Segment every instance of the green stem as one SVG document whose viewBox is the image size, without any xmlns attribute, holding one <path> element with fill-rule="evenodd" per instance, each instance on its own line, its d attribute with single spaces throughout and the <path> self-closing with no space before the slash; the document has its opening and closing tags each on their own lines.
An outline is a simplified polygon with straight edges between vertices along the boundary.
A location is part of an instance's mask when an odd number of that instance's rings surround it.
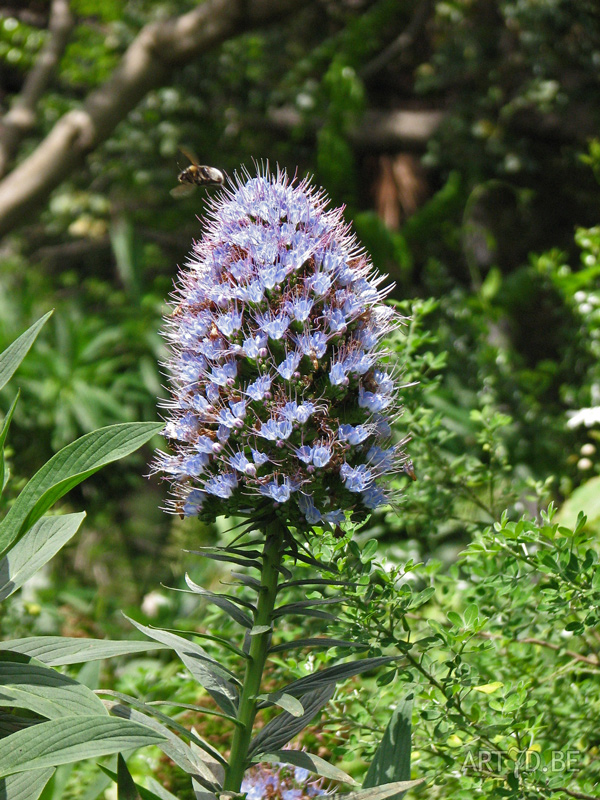
<svg viewBox="0 0 600 800">
<path fill-rule="evenodd" d="M 247 755 L 256 713 L 257 697 L 260 693 L 261 683 L 271 637 L 271 628 L 279 578 L 279 572 L 283 551 L 283 527 L 279 521 L 275 521 L 267 528 L 262 560 L 261 583 L 256 610 L 253 621 L 254 627 L 268 626 L 269 630 L 252 636 L 240 698 L 237 717 L 239 724 L 234 731 L 230 756 L 223 787 L 227 791 L 235 793 L 239 792 L 247 763 Z"/>
</svg>

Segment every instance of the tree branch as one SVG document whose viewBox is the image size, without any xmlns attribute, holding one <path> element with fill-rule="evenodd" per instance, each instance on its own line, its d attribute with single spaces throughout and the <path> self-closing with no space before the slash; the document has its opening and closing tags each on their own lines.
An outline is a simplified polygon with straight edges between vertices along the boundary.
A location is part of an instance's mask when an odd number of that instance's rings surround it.
<svg viewBox="0 0 600 800">
<path fill-rule="evenodd" d="M 69 0 L 52 0 L 48 25 L 49 37 L 39 54 L 35 64 L 26 77 L 22 90 L 0 122 L 0 176 L 4 175 L 22 139 L 35 125 L 37 104 L 50 82 L 65 49 L 75 22 L 69 6 Z"/>
<path fill-rule="evenodd" d="M 125 53 L 117 70 L 105 84 L 90 94 L 80 109 L 71 111 L 64 115 L 31 155 L 0 182 L 0 236 L 20 225 L 35 208 L 45 202 L 51 192 L 69 174 L 83 163 L 86 156 L 110 136 L 116 127 L 149 91 L 165 84 L 174 70 L 231 37 L 255 26 L 271 22 L 308 4 L 309 0 L 207 0 L 186 14 L 169 21 L 149 24 L 142 29 Z"/>
</svg>

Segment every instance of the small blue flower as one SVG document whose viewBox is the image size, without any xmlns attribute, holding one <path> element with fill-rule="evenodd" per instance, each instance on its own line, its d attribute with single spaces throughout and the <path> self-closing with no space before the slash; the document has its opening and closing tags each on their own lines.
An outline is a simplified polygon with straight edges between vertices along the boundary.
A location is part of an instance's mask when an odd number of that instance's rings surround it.
<svg viewBox="0 0 600 800">
<path fill-rule="evenodd" d="M 204 483 L 204 491 L 223 499 L 229 498 L 237 484 L 237 479 L 234 473 L 216 474 Z"/>
<path fill-rule="evenodd" d="M 254 462 L 259 466 L 264 464 L 270 461 L 270 459 L 268 455 L 259 451 L 253 448 L 251 451 Z"/>
<path fill-rule="evenodd" d="M 359 396 L 358 403 L 361 408 L 366 408 L 372 412 L 379 412 L 387 408 L 392 403 L 392 398 L 388 395 L 378 392 L 367 391 L 361 386 L 359 389 Z"/>
<path fill-rule="evenodd" d="M 322 332 L 318 331 L 314 333 L 305 333 L 295 339 L 298 346 L 303 355 L 313 355 L 317 358 L 322 358 L 327 350 L 328 337 Z"/>
<path fill-rule="evenodd" d="M 256 475 L 256 466 L 250 462 L 244 454 L 240 452 L 236 452 L 229 457 L 229 463 L 234 469 L 245 474 L 253 476 Z"/>
<path fill-rule="evenodd" d="M 339 429 L 339 438 L 343 441 L 348 441 L 351 445 L 355 446 L 360 444 L 368 438 L 373 432 L 372 426 L 361 425 L 355 426 L 347 424 L 342 424 Z"/>
<path fill-rule="evenodd" d="M 261 356 L 263 357 L 267 355 L 266 346 L 268 340 L 266 334 L 260 333 L 255 336 L 251 336 L 244 341 L 242 348 L 245 355 L 249 358 L 255 359 Z"/>
<path fill-rule="evenodd" d="M 317 296 L 322 296 L 327 294 L 331 286 L 331 277 L 327 274 L 321 273 L 312 277 L 309 282 L 309 286 Z"/>
<path fill-rule="evenodd" d="M 210 381 L 218 386 L 232 386 L 237 375 L 237 365 L 235 361 L 227 361 L 222 367 L 213 367 L 210 374 Z"/>
<path fill-rule="evenodd" d="M 316 508 L 312 497 L 303 493 L 299 493 L 297 502 L 300 510 L 303 514 L 307 522 L 312 525 L 316 524 L 321 521 L 322 517 L 320 512 Z"/>
<path fill-rule="evenodd" d="M 313 298 L 304 297 L 294 298 L 294 301 L 289 301 L 286 305 L 286 310 L 293 316 L 295 320 L 303 322 L 307 320 L 314 303 Z"/>
<path fill-rule="evenodd" d="M 306 424 L 306 423 L 313 414 L 315 414 L 317 407 L 315 403 L 308 401 L 304 402 L 297 407 L 295 415 L 297 421 L 302 425 Z"/>
<path fill-rule="evenodd" d="M 335 333 L 344 333 L 347 329 L 347 321 L 345 316 L 341 309 L 337 308 L 329 311 L 328 318 L 328 322 L 330 330 Z"/>
<path fill-rule="evenodd" d="M 280 484 L 275 480 L 265 485 L 259 487 L 259 492 L 264 495 L 273 499 L 277 503 L 285 503 L 289 499 L 293 489 L 292 483 L 289 479 L 284 477 L 282 483 Z"/>
<path fill-rule="evenodd" d="M 345 367 L 343 362 L 338 362 L 334 362 L 329 372 L 329 379 L 331 384 L 335 386 L 348 384 L 349 380 L 347 376 Z"/>
<path fill-rule="evenodd" d="M 256 322 L 260 330 L 264 333 L 271 339 L 278 340 L 283 337 L 289 326 L 290 321 L 289 317 L 284 314 L 275 314 L 271 312 L 256 313 Z"/>
<path fill-rule="evenodd" d="M 314 465 L 319 468 L 324 467 L 328 464 L 331 458 L 332 453 L 330 448 L 323 445 L 313 447 L 312 452 L 312 460 Z"/>
<path fill-rule="evenodd" d="M 242 313 L 237 310 L 235 306 L 233 309 L 226 313 L 219 315 L 215 318 L 215 323 L 220 332 L 226 337 L 230 337 L 239 330 L 242 324 Z"/>
<path fill-rule="evenodd" d="M 347 463 L 343 463 L 340 469 L 340 473 L 348 490 L 352 492 L 363 492 L 372 484 L 374 479 L 371 471 L 364 464 L 360 464 L 356 467 L 352 467 Z"/>
<path fill-rule="evenodd" d="M 271 386 L 272 380 L 270 375 L 263 375 L 247 386 L 245 392 L 252 400 L 257 401 L 263 400 L 267 394 Z"/>
<path fill-rule="evenodd" d="M 284 361 L 276 367 L 277 371 L 280 375 L 280 376 L 286 380 L 291 380 L 299 365 L 302 356 L 298 352 L 293 352 L 288 354 Z"/>
<path fill-rule="evenodd" d="M 367 490 L 362 492 L 362 502 L 367 508 L 374 509 L 389 502 L 385 493 L 378 485 L 372 485 Z"/>
<path fill-rule="evenodd" d="M 211 454 L 220 452 L 220 446 L 216 443 L 209 437 L 204 435 L 197 438 L 194 444 L 194 449 L 200 453 Z"/>
</svg>

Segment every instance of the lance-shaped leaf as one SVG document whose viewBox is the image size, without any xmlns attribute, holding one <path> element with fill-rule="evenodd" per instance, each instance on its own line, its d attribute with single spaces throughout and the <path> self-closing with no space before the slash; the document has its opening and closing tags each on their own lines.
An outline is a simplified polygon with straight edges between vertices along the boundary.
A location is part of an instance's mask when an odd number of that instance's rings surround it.
<svg viewBox="0 0 600 800">
<path fill-rule="evenodd" d="M 54 771 L 52 768 L 46 768 L 22 773 L 14 774 L 0 779 L 0 797 L 3 800 L 38 800 L 39 796 L 51 777 Z"/>
<path fill-rule="evenodd" d="M 305 692 L 320 688 L 328 684 L 342 681 L 361 673 L 376 668 L 399 658 L 395 656 L 381 656 L 341 664 L 318 671 L 295 681 L 284 688 L 285 692 L 294 696 L 302 696 Z"/>
<path fill-rule="evenodd" d="M 411 720 L 414 695 L 414 690 L 411 690 L 395 709 L 364 780 L 362 788 L 368 788 L 400 781 L 410 781 L 411 735 Z M 404 792 L 393 795 L 393 800 L 401 800 Z"/>
<path fill-rule="evenodd" d="M 59 551 L 63 546 L 76 533 L 85 517 L 85 512 L 45 518 L 40 520 L 18 541 L 11 547 L 6 556 L 0 559 L 0 600 L 4 600 L 19 588 Z"/>
<path fill-rule="evenodd" d="M 5 386 L 25 357 L 37 337 L 41 329 L 53 312 L 51 310 L 41 318 L 20 336 L 7 348 L 0 355 L 0 390 Z"/>
<path fill-rule="evenodd" d="M 214 784 L 215 778 L 211 769 L 191 752 L 190 747 L 165 726 L 160 723 L 155 719 L 136 710 L 119 703 L 106 702 L 111 714 L 123 719 L 144 725 L 161 735 L 161 741 L 157 743 L 158 747 L 175 763 L 188 774 L 196 774 L 207 784 Z"/>
<path fill-rule="evenodd" d="M 193 732 L 189 731 L 179 723 L 156 709 L 156 703 L 147 704 L 135 698 L 117 691 L 100 689 L 98 693 L 102 695 L 107 695 L 111 697 L 115 697 L 131 706 L 142 713 L 156 718 L 164 723 L 168 727 L 179 733 L 184 739 L 188 739 L 205 752 L 203 758 L 208 761 L 216 761 L 223 766 L 227 765 L 226 760 L 211 746 Z M 202 713 L 204 710 L 196 706 L 189 706 Z M 117 712 L 121 716 L 125 716 L 123 713 Z M 120 704 L 114 704 L 110 707 L 117 706 Z M 179 703 L 175 705 L 181 707 Z M 143 721 L 139 719 L 135 721 Z M 222 714 L 220 716 L 226 716 Z"/>
<path fill-rule="evenodd" d="M 134 783 L 134 787 L 137 792 L 139 797 L 142 800 L 179 800 L 177 798 L 165 789 L 156 784 L 160 788 L 161 794 Z M 117 773 L 100 764 L 99 766 L 102 771 L 116 783 L 118 784 L 119 777 Z"/>
<path fill-rule="evenodd" d="M 425 779 L 416 779 L 418 780 L 401 781 L 382 785 L 342 794 L 336 793 L 329 795 L 328 800 L 385 800 L 407 791 L 423 783 Z"/>
<path fill-rule="evenodd" d="M 97 696 L 86 686 L 48 667 L 28 656 L 10 651 L 0 651 L 0 706 L 13 706 L 17 708 L 26 709 L 49 719 L 59 719 L 66 716 L 91 715 L 107 715 L 105 708 Z"/>
<path fill-rule="evenodd" d="M 361 649 L 368 647 L 368 645 L 353 642 L 345 640 L 323 637 L 309 638 L 289 641 L 281 643 L 271 647 L 269 653 L 280 652 L 295 649 L 300 649 L 305 647 L 322 648 L 331 648 L 335 647 Z"/>
<path fill-rule="evenodd" d="M 236 572 L 232 571 L 230 576 L 235 580 L 231 583 L 239 583 L 260 592 L 261 584 L 259 580 L 251 576 Z M 222 581 L 220 582 L 227 585 L 228 582 Z"/>
<path fill-rule="evenodd" d="M 274 616 L 277 617 L 287 614 L 306 615 L 312 615 L 311 608 L 316 606 L 337 604 L 347 602 L 347 599 L 342 597 L 337 597 L 333 598 L 318 598 L 295 602 L 284 605 L 274 609 Z"/>
<path fill-rule="evenodd" d="M 298 586 L 330 586 L 353 587 L 357 587 L 361 584 L 354 582 L 344 581 L 340 581 L 325 579 L 309 578 L 311 579 L 303 579 L 287 581 L 281 585 L 280 589 Z"/>
<path fill-rule="evenodd" d="M 194 677 L 206 690 L 224 712 L 232 718 L 236 718 L 238 693 L 226 671 L 199 646 L 184 638 L 168 632 L 147 627 L 131 619 L 126 617 L 136 628 L 151 638 L 172 648 Z"/>
<path fill-rule="evenodd" d="M 243 627 L 247 628 L 251 628 L 253 623 L 251 617 L 239 609 L 233 601 L 222 595 L 211 592 L 196 583 L 186 574 L 185 579 L 187 584 L 193 593 L 200 595 L 228 614 L 232 619 Z M 254 610 L 250 603 L 247 604 Z"/>
<path fill-rule="evenodd" d="M 47 666 L 58 666 L 88 662 L 144 652 L 169 649 L 168 645 L 155 642 L 149 642 L 89 639 L 74 637 L 44 636 L 35 636 L 1 642 L 3 649 L 21 653 L 35 657 Z"/>
<path fill-rule="evenodd" d="M 183 550 L 188 553 L 199 555 L 205 558 L 227 563 L 232 563 L 249 568 L 254 568 L 260 571 L 261 569 L 261 565 L 259 561 L 253 560 L 250 559 L 219 552 L 212 552 L 200 550 Z"/>
<path fill-rule="evenodd" d="M 287 749 L 262 754 L 256 761 L 275 763 L 288 763 L 308 770 L 329 779 L 351 784 L 356 786 L 356 781 L 350 776 L 342 770 L 330 764 L 323 759 L 313 754 L 303 751 Z"/>
<path fill-rule="evenodd" d="M 128 455 L 136 450 L 164 427 L 161 423 L 124 423 L 103 428 L 85 435 L 61 450 L 46 463 L 29 481 L 18 497 L 0 525 L 0 552 L 5 552 L 9 546 L 45 514 L 54 503 L 74 487 L 106 465 Z"/>
<path fill-rule="evenodd" d="M 9 472 L 6 467 L 4 452 L 4 447 L 10 426 L 18 400 L 19 395 L 18 393 L 5 417 L 0 432 L 0 494 L 2 494 L 8 480 Z"/>
<path fill-rule="evenodd" d="M 124 758 L 121 753 L 118 754 L 117 779 L 117 800 L 141 800 L 135 783 L 128 769 Z"/>
<path fill-rule="evenodd" d="M 284 746 L 307 726 L 329 701 L 333 695 L 335 688 L 335 684 L 331 683 L 319 689 L 305 694 L 302 698 L 302 705 L 305 711 L 301 716 L 297 717 L 287 712 L 283 712 L 269 722 L 259 731 L 250 744 L 248 756 L 251 757 L 262 752 L 278 750 Z"/>
<path fill-rule="evenodd" d="M 19 772 L 24 772 L 138 748 L 163 741 L 163 736 L 144 726 L 125 720 L 107 716 L 95 715 L 70 717 L 43 722 L 16 733 L 0 741 L 0 777 Z"/>
<path fill-rule="evenodd" d="M 295 698 L 281 691 L 258 695 L 256 699 L 259 701 L 258 708 L 263 708 L 273 705 L 277 705 L 296 718 L 301 717 L 304 713 L 305 709 L 302 703 Z"/>
</svg>

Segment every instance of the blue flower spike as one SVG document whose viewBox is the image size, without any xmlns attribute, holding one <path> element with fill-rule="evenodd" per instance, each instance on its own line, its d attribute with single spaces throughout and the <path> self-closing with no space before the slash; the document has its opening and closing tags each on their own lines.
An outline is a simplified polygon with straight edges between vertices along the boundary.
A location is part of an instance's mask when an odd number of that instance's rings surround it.
<svg viewBox="0 0 600 800">
<path fill-rule="evenodd" d="M 172 314 L 167 318 L 165 334 L 170 346 L 169 367 L 171 391 L 164 434 L 170 441 L 172 453 L 158 453 L 152 468 L 171 482 L 174 498 L 170 504 L 176 512 L 210 521 L 220 514 L 258 517 L 274 513 L 298 529 L 365 519 L 373 509 L 392 500 L 386 476 L 400 471 L 406 459 L 402 443 L 391 443 L 391 423 L 399 412 L 399 384 L 381 341 L 404 321 L 384 300 L 391 287 L 380 289 L 381 279 L 344 221 L 341 209 L 328 209 L 328 199 L 307 180 L 295 183 L 282 171 L 272 174 L 264 167 L 255 178 L 244 172 L 212 199 L 203 238 L 194 244 L 189 260 L 179 275 Z"/>
</svg>

